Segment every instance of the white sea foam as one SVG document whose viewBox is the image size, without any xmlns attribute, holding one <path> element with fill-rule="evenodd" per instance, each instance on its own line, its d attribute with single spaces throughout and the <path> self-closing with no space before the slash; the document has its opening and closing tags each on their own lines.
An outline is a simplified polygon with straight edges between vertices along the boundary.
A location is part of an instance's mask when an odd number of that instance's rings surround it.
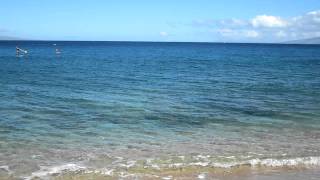
<svg viewBox="0 0 320 180">
<path fill-rule="evenodd" d="M 85 167 L 74 164 L 66 164 L 64 165 L 52 167 L 45 167 L 41 168 L 41 170 L 34 172 L 29 177 L 25 177 L 24 179 L 29 180 L 36 178 L 42 178 L 47 177 L 51 175 L 60 174 L 64 172 L 75 172 L 87 169 Z"/>
<path fill-rule="evenodd" d="M 110 169 L 105 168 L 101 169 L 89 170 L 85 170 L 84 173 L 86 174 L 90 174 L 94 173 L 95 174 L 99 174 L 107 176 L 113 176 L 114 172 L 114 169 Z"/>
<path fill-rule="evenodd" d="M 174 178 L 172 176 L 168 176 L 166 177 L 162 177 L 163 180 L 170 180 Z"/>
<path fill-rule="evenodd" d="M 260 166 L 275 167 L 294 166 L 319 166 L 320 164 L 320 157 L 304 157 L 306 158 L 301 158 L 283 159 L 253 159 L 248 161 L 248 163 L 252 166 Z"/>
<path fill-rule="evenodd" d="M 118 164 L 121 166 L 126 168 L 130 168 L 134 166 L 135 166 L 136 162 L 137 161 L 129 161 L 124 164 L 122 163 L 123 164 Z"/>
<path fill-rule="evenodd" d="M 214 162 L 210 164 L 211 167 L 224 168 L 230 168 L 235 167 L 242 164 L 242 163 L 233 162 L 227 163 L 220 163 Z"/>
<path fill-rule="evenodd" d="M 205 167 L 209 165 L 211 163 L 209 162 L 197 162 L 195 163 L 190 163 L 190 165 L 196 166 L 200 166 Z"/>
<path fill-rule="evenodd" d="M 191 163 L 188 165 L 197 166 L 208 166 L 220 168 L 231 168 L 244 165 L 254 167 L 264 166 L 265 167 L 288 167 L 301 166 L 305 167 L 312 166 L 320 166 L 320 157 L 300 157 L 302 158 L 282 159 L 270 159 L 272 158 L 266 159 L 253 159 L 245 161 L 235 162 L 222 163 L 218 162 L 214 162 L 208 163 L 210 162 L 203 162 Z"/>
<path fill-rule="evenodd" d="M 114 171 L 114 169 L 103 169 L 99 171 L 101 172 L 100 173 L 103 175 L 112 176 Z"/>
<path fill-rule="evenodd" d="M 9 167 L 10 166 L 3 165 L 5 166 L 0 166 L 0 169 L 5 170 L 8 174 L 12 174 L 12 172 Z"/>
<path fill-rule="evenodd" d="M 173 164 L 169 164 L 169 168 L 179 168 L 184 166 L 186 164 L 182 163 L 175 163 Z"/>
<path fill-rule="evenodd" d="M 265 159 L 252 159 L 243 161 L 221 162 L 210 161 L 209 156 L 202 156 L 200 161 L 196 162 L 192 162 L 166 163 L 162 164 L 154 163 L 152 159 L 146 160 L 148 162 L 142 167 L 146 168 L 151 168 L 159 170 L 163 168 L 183 168 L 191 166 L 205 167 L 220 168 L 235 168 L 241 166 L 245 166 L 254 168 L 259 167 L 293 167 L 297 166 L 306 167 L 320 166 L 320 157 L 303 157 L 287 159 L 271 159 L 273 158 Z M 23 178 L 27 180 L 35 178 L 45 179 L 53 175 L 62 174 L 66 172 L 71 172 L 78 173 L 76 172 L 87 173 L 91 173 L 100 174 L 108 176 L 113 176 L 115 175 L 124 178 L 131 177 L 135 177 L 135 174 L 131 174 L 127 172 L 122 171 L 122 167 L 129 168 L 140 165 L 135 161 L 128 161 L 125 163 L 120 163 L 115 166 L 114 165 L 114 169 L 107 168 L 95 169 L 86 168 L 86 167 L 74 164 L 68 164 L 59 166 L 51 167 L 44 167 L 40 170 L 33 173 L 29 177 Z M 207 175 L 202 173 L 203 174 L 199 174 L 198 179 L 204 179 Z M 9 172 L 9 167 L 5 166 L 0 166 L 0 169 L 3 169 Z M 168 179 L 171 177 L 163 177 Z M 121 169 L 117 169 L 118 166 Z"/>
<path fill-rule="evenodd" d="M 173 168 L 182 168 L 190 166 L 206 167 L 221 168 L 233 168 L 241 166 L 260 167 L 289 167 L 300 166 L 304 167 L 315 166 L 320 166 L 320 157 L 303 157 L 287 159 L 274 159 L 270 158 L 266 159 L 253 159 L 241 161 L 237 161 L 235 160 L 230 162 L 224 162 L 211 160 L 210 161 L 209 156 L 196 156 L 195 160 L 199 160 L 196 162 L 191 162 L 164 164 L 160 164 L 156 167 Z M 153 165 L 149 167 L 153 168 L 155 166 Z M 231 158 L 226 158 L 229 159 L 233 159 L 233 157 Z"/>
<path fill-rule="evenodd" d="M 197 155 L 195 158 L 199 160 L 200 159 L 207 159 L 211 157 L 208 155 L 204 156 L 206 155 Z"/>
<path fill-rule="evenodd" d="M 203 174 L 199 174 L 197 178 L 200 179 L 205 179 L 206 178 L 206 174 L 202 173 Z"/>
<path fill-rule="evenodd" d="M 177 156 L 182 160 L 186 159 L 185 158 L 185 156 Z"/>
</svg>

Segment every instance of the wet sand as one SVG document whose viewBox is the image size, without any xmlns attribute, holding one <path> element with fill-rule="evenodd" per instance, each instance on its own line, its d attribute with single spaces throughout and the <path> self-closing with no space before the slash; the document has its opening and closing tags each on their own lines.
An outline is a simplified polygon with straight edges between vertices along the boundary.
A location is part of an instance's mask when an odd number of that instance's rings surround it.
<svg viewBox="0 0 320 180">
<path fill-rule="evenodd" d="M 320 167 L 301 168 L 303 167 L 285 168 L 269 168 L 261 167 L 255 168 L 244 166 L 235 168 L 230 169 L 224 168 L 194 167 L 184 168 L 175 168 L 162 170 L 138 169 L 130 169 L 126 172 L 115 172 L 106 170 L 104 171 L 90 170 L 71 172 L 65 172 L 57 174 L 50 174 L 50 176 L 38 177 L 31 177 L 25 179 L 32 179 L 39 180 L 37 179 L 68 180 L 97 180 L 130 179 L 153 180 L 153 179 L 172 180 L 176 179 L 179 180 L 203 179 L 226 180 L 295 180 L 308 179 L 313 180 L 319 179 L 320 175 Z M 16 180 L 15 178 L 11 178 L 8 174 L 8 176 L 0 176 L 0 180 Z"/>
<path fill-rule="evenodd" d="M 208 171 L 201 169 L 196 170 L 198 171 L 180 170 L 166 171 L 166 172 L 147 174 L 124 175 L 119 176 L 99 175 L 94 173 L 73 175 L 66 175 L 53 178 L 56 180 L 75 180 L 73 179 L 82 180 L 86 180 L 90 179 L 95 180 L 103 180 L 108 179 L 112 180 L 121 178 L 122 179 L 140 179 L 144 180 L 161 179 L 165 180 L 176 179 L 180 180 L 203 179 L 226 180 L 300 180 L 302 179 L 315 180 L 319 179 L 320 175 L 320 169 L 307 169 L 301 170 L 295 169 L 279 170 L 271 169 L 263 171 L 262 170 L 252 171 L 248 169 L 239 169 L 233 172 L 224 170 Z"/>
</svg>

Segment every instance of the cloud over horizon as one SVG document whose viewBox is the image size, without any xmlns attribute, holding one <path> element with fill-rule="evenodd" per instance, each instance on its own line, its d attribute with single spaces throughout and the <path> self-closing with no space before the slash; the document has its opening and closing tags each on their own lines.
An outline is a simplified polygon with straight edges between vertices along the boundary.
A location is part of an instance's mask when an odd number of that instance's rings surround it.
<svg viewBox="0 0 320 180">
<path fill-rule="evenodd" d="M 168 32 L 162 31 L 159 33 L 161 35 L 159 36 L 166 37 L 170 34 L 166 33 Z"/>
<path fill-rule="evenodd" d="M 9 30 L 0 26 L 0 35 L 4 35 L 2 34 L 7 33 L 9 32 Z"/>
<path fill-rule="evenodd" d="M 239 19 L 235 18 L 229 19 L 221 19 L 197 20 L 192 22 L 192 27 L 197 28 L 207 28 L 211 32 L 215 34 L 220 40 L 231 41 L 252 41 L 271 42 L 275 42 L 308 38 L 319 37 L 320 35 L 320 10 L 317 10 L 298 16 L 288 18 L 284 18 L 276 16 L 263 14 L 255 16 L 250 19 Z"/>
</svg>

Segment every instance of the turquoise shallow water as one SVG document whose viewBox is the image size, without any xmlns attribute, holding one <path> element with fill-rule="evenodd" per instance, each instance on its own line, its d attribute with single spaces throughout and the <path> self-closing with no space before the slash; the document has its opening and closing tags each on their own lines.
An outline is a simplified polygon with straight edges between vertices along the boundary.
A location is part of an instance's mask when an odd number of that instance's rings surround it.
<svg viewBox="0 0 320 180">
<path fill-rule="evenodd" d="M 31 42 L 0 42 L 0 175 L 21 178 L 26 177 L 45 176 L 54 171 L 85 169 L 110 169 L 119 171 L 137 166 L 145 166 L 149 168 L 185 167 L 191 165 L 229 168 L 239 164 L 273 166 L 320 165 L 320 47 L 312 45 L 232 44 L 188 43 L 92 42 Z M 15 57 L 15 45 L 28 49 L 29 54 L 23 57 Z M 62 51 L 61 55 L 55 55 L 53 43 Z"/>
</svg>

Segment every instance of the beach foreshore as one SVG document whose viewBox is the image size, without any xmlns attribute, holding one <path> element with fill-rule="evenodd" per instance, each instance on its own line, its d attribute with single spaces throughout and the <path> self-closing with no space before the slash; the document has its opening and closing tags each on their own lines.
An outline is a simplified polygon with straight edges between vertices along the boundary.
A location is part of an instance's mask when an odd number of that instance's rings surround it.
<svg viewBox="0 0 320 180">
<path fill-rule="evenodd" d="M 261 168 L 253 169 L 246 167 L 240 167 L 235 169 L 229 170 L 223 169 L 197 168 L 191 167 L 193 168 L 179 169 L 175 169 L 159 171 L 147 172 L 140 171 L 134 172 L 127 171 L 129 172 L 113 173 L 110 171 L 102 173 L 98 171 L 86 172 L 77 172 L 57 174 L 53 174 L 49 176 L 40 178 L 57 180 L 71 180 L 76 179 L 83 180 L 92 179 L 96 180 L 115 179 L 140 179 L 144 180 L 159 179 L 167 180 L 174 179 L 206 179 L 229 180 L 257 180 L 255 179 L 264 180 L 289 180 L 312 179 L 318 179 L 320 176 L 320 168 L 310 168 L 306 169 L 302 168 L 283 168 L 279 169 L 271 168 Z M 40 179 L 35 177 L 33 179 Z"/>
<path fill-rule="evenodd" d="M 251 167 L 246 165 L 230 168 L 221 168 L 205 167 L 193 166 L 181 168 L 170 168 L 158 170 L 146 168 L 131 168 L 121 171 L 106 169 L 101 169 L 97 170 L 91 169 L 86 169 L 68 164 L 66 167 L 52 169 L 52 172 L 37 172 L 28 177 L 13 177 L 9 173 L 5 175 L 4 173 L 0 174 L 0 179 L 7 180 L 17 180 L 21 179 L 32 180 L 44 179 L 61 180 L 86 180 L 90 179 L 94 180 L 133 179 L 149 180 L 154 179 L 172 180 L 177 179 L 187 180 L 192 179 L 205 179 L 228 180 L 257 180 L 255 179 L 264 180 L 289 180 L 312 179 L 318 179 L 320 176 L 320 167 L 316 166 L 310 167 L 302 167 L 298 166 L 292 167 Z"/>
<path fill-rule="evenodd" d="M 94 173 L 65 174 L 61 176 L 54 177 L 51 179 L 60 180 L 71 180 L 75 179 L 84 180 L 91 179 L 98 180 L 111 179 L 138 179 L 145 180 L 159 179 L 167 180 L 180 179 L 184 180 L 199 179 L 231 180 L 289 180 L 312 179 L 318 179 L 320 176 L 320 168 L 302 169 L 293 168 L 273 169 L 252 169 L 245 167 L 229 170 L 221 169 L 199 168 L 195 168 L 167 170 L 157 172 L 147 173 L 126 174 L 126 173 L 115 175 L 106 175 Z"/>
</svg>

